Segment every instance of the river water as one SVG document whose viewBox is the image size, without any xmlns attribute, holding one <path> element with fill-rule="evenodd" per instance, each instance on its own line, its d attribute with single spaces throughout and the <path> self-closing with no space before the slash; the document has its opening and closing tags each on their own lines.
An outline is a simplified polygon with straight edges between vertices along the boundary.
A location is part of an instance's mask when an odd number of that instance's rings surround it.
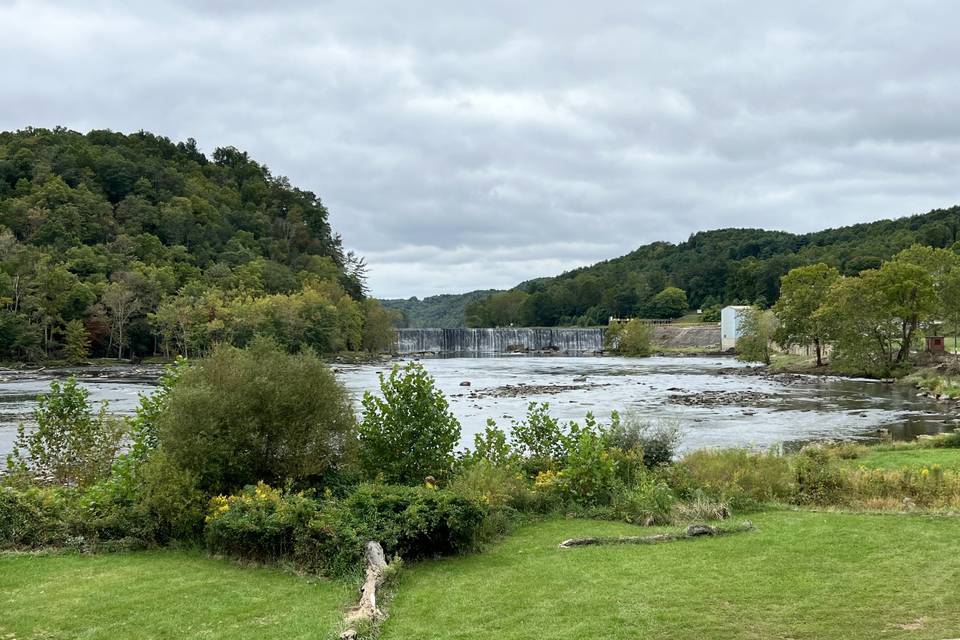
<svg viewBox="0 0 960 640">
<path fill-rule="evenodd" d="M 955 428 L 955 407 L 917 396 L 911 386 L 863 380 L 804 376 L 744 375 L 744 366 L 727 357 L 661 357 L 634 359 L 612 357 L 506 356 L 483 358 L 425 359 L 421 361 L 449 400 L 451 409 L 463 425 L 463 445 L 471 444 L 473 435 L 483 429 L 489 417 L 506 429 L 512 418 L 522 418 L 530 401 L 549 402 L 552 414 L 565 420 L 581 420 L 588 411 L 605 421 L 612 410 L 630 410 L 653 421 L 664 420 L 682 427 L 684 449 L 725 446 L 767 447 L 781 445 L 791 449 L 813 440 L 878 438 L 877 430 L 886 429 L 898 440 Z M 3 372 L 0 378 L 0 457 L 11 450 L 18 422 L 29 422 L 36 396 L 47 389 L 51 379 L 77 374 L 94 401 L 109 400 L 111 412 L 132 413 L 140 393 L 149 392 L 160 368 L 142 367 L 116 367 L 104 369 L 51 370 L 36 372 Z M 377 373 L 387 373 L 392 363 L 336 366 L 337 373 L 358 404 L 364 392 L 378 390 Z"/>
</svg>

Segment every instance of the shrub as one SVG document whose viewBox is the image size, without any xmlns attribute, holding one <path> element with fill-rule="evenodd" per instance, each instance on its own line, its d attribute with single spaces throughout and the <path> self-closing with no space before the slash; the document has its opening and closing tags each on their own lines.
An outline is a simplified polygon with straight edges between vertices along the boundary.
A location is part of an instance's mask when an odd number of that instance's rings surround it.
<svg viewBox="0 0 960 640">
<path fill-rule="evenodd" d="M 609 326 L 605 334 L 604 341 L 605 348 L 620 355 L 636 357 L 644 357 L 652 355 L 652 344 L 651 340 L 652 330 L 649 324 L 638 319 L 633 319 L 626 323 L 614 323 Z"/>
<path fill-rule="evenodd" d="M 369 540 L 379 540 L 387 554 L 412 559 L 468 551 L 476 546 L 484 520 L 484 511 L 479 505 L 450 491 L 416 487 L 381 485 L 363 485 L 345 499 L 327 502 L 297 538 L 296 557 L 299 565 L 332 575 L 356 572 L 361 567 L 363 545 Z"/>
<path fill-rule="evenodd" d="M 327 366 L 310 351 L 290 356 L 270 340 L 258 339 L 246 350 L 223 346 L 182 373 L 166 399 L 166 408 L 159 420 L 159 442 L 174 464 L 197 475 L 199 488 L 209 493 L 227 493 L 262 480 L 274 484 L 290 481 L 317 482 L 336 473 L 348 458 L 356 430 L 349 395 Z"/>
<path fill-rule="evenodd" d="M 106 416 L 107 402 L 103 403 L 95 415 L 88 401 L 89 392 L 78 385 L 76 379 L 72 377 L 62 384 L 57 381 L 51 382 L 49 394 L 40 396 L 34 414 L 36 428 L 27 433 L 23 424 L 19 425 L 13 453 L 7 459 L 8 468 L 12 474 L 26 475 L 37 481 L 62 485 L 88 486 L 106 475 L 119 449 L 123 434 L 121 423 Z"/>
<path fill-rule="evenodd" d="M 25 491 L 19 491 L 10 487 L 0 487 L 0 549 L 18 549 L 35 548 L 62 543 L 69 536 L 63 514 L 66 509 L 65 500 L 56 490 L 50 489 L 31 488 Z"/>
<path fill-rule="evenodd" d="M 502 467 L 513 466 L 519 463 L 518 457 L 508 441 L 506 435 L 501 429 L 497 428 L 494 420 L 488 419 L 486 427 L 483 432 L 474 435 L 474 449 L 465 457 L 467 462 L 476 461 L 485 461 L 496 467 Z"/>
<path fill-rule="evenodd" d="M 363 397 L 364 414 L 359 429 L 362 463 L 370 477 L 380 477 L 388 482 L 411 484 L 419 484 L 428 476 L 445 477 L 451 469 L 454 448 L 460 438 L 460 424 L 450 411 L 445 396 L 434 387 L 433 379 L 420 364 L 411 362 L 402 369 L 395 365 L 387 377 L 379 374 L 382 399 L 368 392 Z"/>
<path fill-rule="evenodd" d="M 844 485 L 841 470 L 835 458 L 831 456 L 825 447 L 817 445 L 808 445 L 803 448 L 794 460 L 798 501 L 805 504 L 836 504 L 842 502 L 844 498 Z"/>
<path fill-rule="evenodd" d="M 522 458 L 522 464 L 526 472 L 532 477 L 543 471 L 556 469 L 562 465 L 565 454 L 565 437 L 559 422 L 549 414 L 549 403 L 528 403 L 526 418 L 521 421 L 512 420 L 511 437 L 514 449 Z"/>
<path fill-rule="evenodd" d="M 586 506 L 608 505 L 617 486 L 617 472 L 614 460 L 608 452 L 605 439 L 599 431 L 590 427 L 577 430 L 570 436 L 565 465 L 560 475 L 567 481 L 565 486 L 570 498 L 579 505 Z"/>
<path fill-rule="evenodd" d="M 286 494 L 261 482 L 254 486 L 249 486 L 239 493 L 231 496 L 217 496 L 211 499 L 206 520 L 205 539 L 210 551 L 258 561 L 271 561 L 291 556 L 294 552 L 296 532 L 302 530 L 316 513 L 318 503 L 300 493 Z"/>
<path fill-rule="evenodd" d="M 616 447 L 623 451 L 642 450 L 644 464 L 648 469 L 669 464 L 673 459 L 682 437 L 682 430 L 677 423 L 663 420 L 654 422 L 645 419 L 635 412 L 631 411 L 616 416 L 607 432 L 607 440 L 611 447 Z"/>
<path fill-rule="evenodd" d="M 450 491 L 468 498 L 473 502 L 493 509 L 508 508 L 526 512 L 534 508 L 534 498 L 532 488 L 517 467 L 495 465 L 484 458 L 462 469 L 452 480 L 448 487 Z"/>
<path fill-rule="evenodd" d="M 754 503 L 791 499 L 795 491 L 794 476 L 788 459 L 771 452 L 757 452 L 742 448 L 717 450 L 698 450 L 685 455 L 678 466 L 688 472 L 694 486 L 702 488 L 706 495 L 742 506 Z"/>
<path fill-rule="evenodd" d="M 636 485 L 617 493 L 614 497 L 612 505 L 614 513 L 617 517 L 631 523 L 654 524 L 665 524 L 671 522 L 671 513 L 676 497 L 664 481 L 652 478 L 645 478 Z"/>
<path fill-rule="evenodd" d="M 146 534 L 150 540 L 162 543 L 172 540 L 192 540 L 197 538 L 202 531 L 206 498 L 197 486 L 197 475 L 176 465 L 163 451 L 157 451 L 140 468 L 141 485 L 135 510 L 150 524 Z"/>
</svg>

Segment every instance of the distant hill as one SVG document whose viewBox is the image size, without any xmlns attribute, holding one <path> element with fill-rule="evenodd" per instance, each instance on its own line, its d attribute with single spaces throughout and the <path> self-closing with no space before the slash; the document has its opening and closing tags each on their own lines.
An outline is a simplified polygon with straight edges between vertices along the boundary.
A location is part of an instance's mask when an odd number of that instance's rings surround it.
<svg viewBox="0 0 960 640">
<path fill-rule="evenodd" d="M 416 297 L 412 297 L 408 299 L 381 299 L 380 304 L 388 309 L 399 311 L 402 315 L 402 319 L 397 322 L 401 326 L 416 328 L 448 328 L 465 326 L 464 315 L 465 307 L 470 303 L 487 298 L 500 290 L 489 289 L 473 291 L 462 294 L 444 294 L 427 297 L 421 300 Z"/>
<path fill-rule="evenodd" d="M 442 296 L 446 322 L 483 326 L 511 324 L 531 326 L 581 325 L 605 324 L 609 316 L 628 317 L 644 314 L 656 294 L 669 286 L 683 288 L 692 309 L 731 303 L 771 304 L 778 298 L 780 277 L 794 267 L 823 261 L 851 275 L 875 266 L 912 244 L 959 248 L 960 206 L 907 217 L 890 219 L 804 234 L 765 230 L 730 228 L 694 233 L 685 243 L 653 242 L 622 256 L 548 278 L 535 279 L 518 285 L 509 292 L 489 293 L 475 291 L 459 296 Z"/>
</svg>

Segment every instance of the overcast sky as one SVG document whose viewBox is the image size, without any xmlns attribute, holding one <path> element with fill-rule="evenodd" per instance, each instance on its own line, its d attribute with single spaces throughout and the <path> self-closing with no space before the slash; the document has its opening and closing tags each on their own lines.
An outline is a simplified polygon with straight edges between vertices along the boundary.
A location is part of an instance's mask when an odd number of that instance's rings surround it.
<svg viewBox="0 0 960 640">
<path fill-rule="evenodd" d="M 390 298 L 501 287 L 616 256 L 653 240 L 681 241 L 698 230 L 738 225 L 804 231 L 952 206 L 960 201 L 960 2 L 885 1 L 813 2 L 603 2 L 419 2 L 253 2 L 56 2 L 0 0 L 0 129 L 62 125 L 75 129 L 149 130 L 179 140 L 193 136 L 204 151 L 231 144 L 323 198 L 347 247 L 367 256 L 373 294 Z"/>
</svg>

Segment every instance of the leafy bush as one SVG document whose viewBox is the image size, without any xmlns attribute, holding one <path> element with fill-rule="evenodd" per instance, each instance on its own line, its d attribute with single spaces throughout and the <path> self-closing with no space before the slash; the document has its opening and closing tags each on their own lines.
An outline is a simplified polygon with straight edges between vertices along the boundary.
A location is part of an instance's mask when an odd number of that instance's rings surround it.
<svg viewBox="0 0 960 640">
<path fill-rule="evenodd" d="M 604 348 L 620 355 L 636 357 L 644 357 L 652 355 L 652 330 L 650 324 L 637 319 L 633 319 L 626 323 L 617 322 L 609 325 L 604 337 Z"/>
<path fill-rule="evenodd" d="M 210 551 L 258 561 L 276 560 L 293 555 L 295 545 L 295 536 L 316 513 L 318 503 L 300 493 L 286 494 L 261 482 L 254 486 L 249 486 L 239 493 L 231 496 L 217 496 L 211 499 L 206 519 L 205 540 Z"/>
<path fill-rule="evenodd" d="M 370 477 L 380 477 L 387 482 L 409 484 L 421 484 L 427 476 L 444 477 L 449 474 L 453 461 L 453 450 L 460 438 L 460 424 L 449 409 L 445 396 L 434 387 L 434 380 L 419 363 L 411 362 L 404 367 L 394 366 L 388 376 L 379 375 L 382 399 L 368 392 L 363 397 L 364 414 L 359 429 L 362 462 Z"/>
<path fill-rule="evenodd" d="M 483 432 L 474 435 L 474 448 L 464 459 L 468 462 L 485 461 L 494 466 L 502 467 L 519 465 L 519 457 L 508 441 L 507 436 L 501 429 L 497 428 L 494 420 L 488 418 L 487 425 Z"/>
<path fill-rule="evenodd" d="M 480 505 L 494 509 L 509 508 L 519 511 L 529 511 L 535 509 L 535 500 L 532 489 L 518 468 L 509 466 L 497 466 L 484 458 L 463 468 L 452 480 L 448 487 L 450 491 L 463 496 Z"/>
<path fill-rule="evenodd" d="M 794 460 L 798 501 L 805 504 L 834 504 L 844 501 L 844 485 L 841 470 L 835 458 L 831 456 L 825 447 L 817 445 L 808 445 L 801 450 Z"/>
<path fill-rule="evenodd" d="M 62 384 L 56 381 L 51 382 L 49 394 L 38 397 L 34 417 L 37 427 L 28 433 L 23 424 L 19 425 L 13 453 L 7 457 L 8 470 L 15 475 L 27 476 L 33 480 L 51 484 L 85 486 L 90 485 L 107 474 L 120 446 L 123 435 L 122 423 L 106 417 L 107 403 L 103 402 L 95 416 L 88 401 L 89 392 L 78 385 L 76 379 L 72 377 Z"/>
<path fill-rule="evenodd" d="M 176 465 L 162 450 L 153 454 L 140 470 L 141 484 L 136 507 L 138 512 L 149 524 L 148 539 L 161 543 L 171 540 L 192 540 L 198 537 L 203 528 L 205 497 L 197 486 L 198 478 L 194 473 Z"/>
<path fill-rule="evenodd" d="M 512 421 L 511 436 L 514 450 L 522 457 L 522 464 L 526 472 L 532 477 L 543 471 L 555 470 L 562 465 L 566 454 L 564 433 L 558 421 L 549 414 L 549 404 L 530 402 L 527 408 L 527 415 L 523 421 Z"/>
<path fill-rule="evenodd" d="M 476 545 L 486 515 L 481 507 L 464 497 L 449 491 L 417 487 L 382 485 L 363 485 L 345 499 L 327 502 L 297 538 L 296 560 L 302 566 L 331 575 L 353 573 L 361 566 L 363 545 L 369 540 L 379 540 L 387 554 L 412 559 L 468 551 Z"/>
<path fill-rule="evenodd" d="M 644 465 L 648 468 L 669 464 L 673 459 L 682 437 L 682 430 L 677 423 L 663 420 L 654 422 L 645 419 L 635 412 L 631 411 L 615 416 L 606 434 L 609 445 L 624 451 L 642 450 Z"/>
<path fill-rule="evenodd" d="M 565 487 L 571 499 L 582 506 L 608 505 L 617 487 L 617 471 L 615 462 L 607 448 L 606 440 L 601 432 L 594 428 L 577 429 L 569 438 L 566 460 L 561 475 L 566 482 Z"/>
<path fill-rule="evenodd" d="M 65 501 L 56 490 L 50 489 L 31 488 L 25 491 L 19 491 L 10 487 L 0 487 L 0 549 L 16 549 L 35 548 L 62 543 L 69 535 L 64 519 Z"/>
<path fill-rule="evenodd" d="M 223 346 L 182 373 L 166 399 L 166 409 L 159 418 L 159 442 L 174 464 L 197 475 L 199 488 L 209 493 L 226 493 L 260 481 L 277 484 L 287 481 L 314 482 L 337 473 L 348 458 L 355 433 L 352 405 L 345 389 L 335 378 L 329 367 L 309 351 L 294 355 L 283 352 L 270 340 L 258 339 L 246 350 Z"/>
<path fill-rule="evenodd" d="M 612 504 L 614 514 L 619 518 L 631 523 L 654 524 L 665 524 L 671 522 L 671 514 L 676 498 L 667 484 L 661 480 L 650 478 L 645 478 L 636 485 L 619 492 L 614 496 Z"/>
</svg>

